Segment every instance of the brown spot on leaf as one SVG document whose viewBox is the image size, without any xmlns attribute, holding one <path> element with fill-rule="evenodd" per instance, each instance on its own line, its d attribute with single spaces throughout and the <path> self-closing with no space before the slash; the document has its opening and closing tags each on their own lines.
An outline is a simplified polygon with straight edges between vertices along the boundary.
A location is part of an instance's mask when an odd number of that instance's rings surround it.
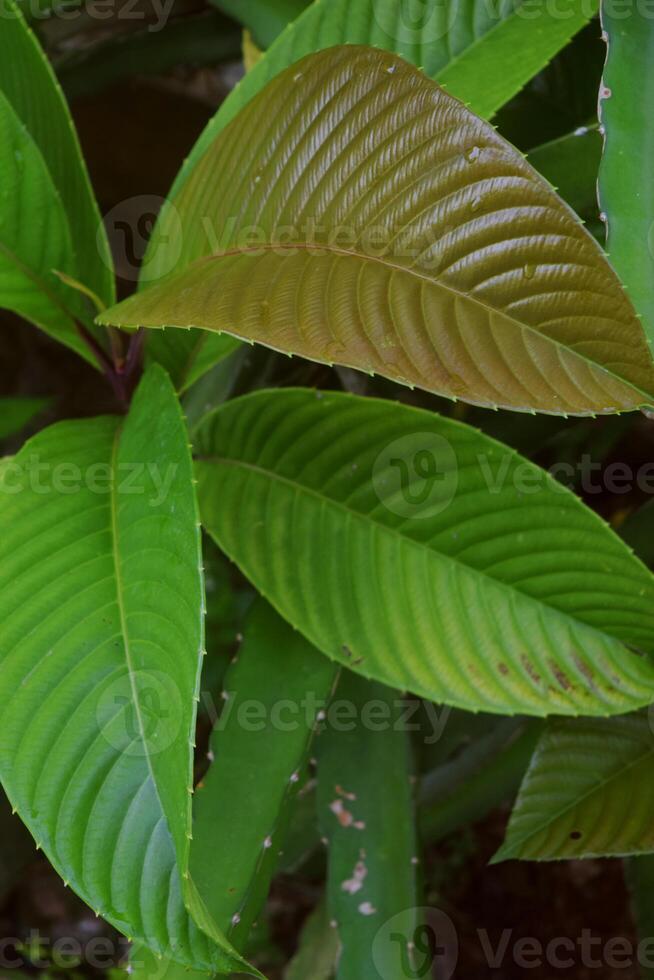
<svg viewBox="0 0 654 980">
<path fill-rule="evenodd" d="M 537 684 L 541 684 L 541 677 L 536 670 L 534 666 L 526 655 L 522 654 L 520 658 L 524 668 L 531 679 Z"/>
</svg>

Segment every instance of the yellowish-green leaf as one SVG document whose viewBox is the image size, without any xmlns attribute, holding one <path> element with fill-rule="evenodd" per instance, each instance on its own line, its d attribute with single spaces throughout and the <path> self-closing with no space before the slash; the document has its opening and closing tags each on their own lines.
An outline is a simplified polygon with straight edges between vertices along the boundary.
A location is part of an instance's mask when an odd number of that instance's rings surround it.
<svg viewBox="0 0 654 980">
<path fill-rule="evenodd" d="M 564 414 L 612 413 L 654 402 L 654 369 L 640 323 L 599 247 L 574 215 L 530 165 L 486 123 L 397 56 L 363 47 L 342 47 L 311 55 L 276 78 L 214 142 L 175 201 L 185 235 L 183 262 L 198 259 L 181 273 L 131 298 L 101 316 L 100 322 L 128 327 L 200 327 L 237 336 L 318 361 L 342 364 L 481 405 Z"/>
<path fill-rule="evenodd" d="M 624 855 L 654 852 L 654 825 L 652 821 L 654 774 L 654 739 L 651 711 L 609 719 L 552 720 L 540 740 L 525 778 L 512 814 L 505 842 L 495 857 L 495 861 L 516 858 L 537 860 Z"/>
<path fill-rule="evenodd" d="M 654 652 L 654 578 L 615 534 L 575 496 L 534 465 L 470 427 L 426 412 L 374 399 L 297 389 L 258 392 L 226 403 L 204 421 L 196 433 L 198 492 L 204 526 L 265 597 L 322 652 L 368 677 L 441 703 L 502 713 L 610 715 L 638 708 L 652 701 L 654 664 L 632 651 Z"/>
</svg>

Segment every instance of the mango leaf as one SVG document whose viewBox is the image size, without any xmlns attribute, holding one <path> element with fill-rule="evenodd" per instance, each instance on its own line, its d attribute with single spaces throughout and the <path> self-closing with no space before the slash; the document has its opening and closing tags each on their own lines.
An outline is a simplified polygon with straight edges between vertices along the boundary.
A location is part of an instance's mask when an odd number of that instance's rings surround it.
<svg viewBox="0 0 654 980">
<path fill-rule="evenodd" d="M 341 946 L 336 974 L 337 980 L 360 980 L 364 977 L 411 976 L 407 969 L 415 966 L 410 946 L 419 923 L 417 891 L 417 845 L 412 801 L 410 751 L 406 727 L 403 723 L 404 706 L 397 692 L 347 671 L 339 686 L 325 730 L 317 742 L 318 764 L 318 806 L 323 831 L 328 841 L 328 868 L 327 901 L 330 918 L 335 922 Z"/>
<path fill-rule="evenodd" d="M 15 397 L 13 398 L 0 398 L 0 440 L 5 439 L 21 430 L 37 415 L 49 405 L 51 399 L 34 397 Z"/>
<path fill-rule="evenodd" d="M 641 406 L 654 399 L 654 369 L 641 327 L 602 252 L 571 211 L 511 145 L 422 74 L 396 56 L 366 48 L 341 47 L 310 56 L 274 80 L 213 143 L 176 201 L 188 257 L 214 251 L 171 279 L 142 292 L 102 315 L 99 322 L 127 327 L 195 326 L 235 335 L 314 360 L 357 368 L 477 404 L 564 414 L 608 413 Z"/>
<path fill-rule="evenodd" d="M 258 392 L 229 402 L 206 418 L 196 433 L 198 491 L 204 526 L 265 597 L 321 651 L 364 675 L 443 704 L 502 713 L 610 715 L 650 703 L 654 665 L 626 647 L 652 652 L 654 631 L 654 578 L 605 523 L 545 472 L 471 427 L 411 407 L 343 394 L 287 389 Z"/>
<path fill-rule="evenodd" d="M 11 802 L 58 872 L 92 908 L 124 933 L 185 964 L 210 969 L 248 969 L 211 921 L 188 873 L 195 704 L 203 642 L 200 537 L 185 426 L 171 384 L 160 367 L 144 376 L 126 420 L 111 417 L 57 424 L 31 439 L 3 472 L 0 488 L 0 728 L 0 778 Z"/>
<path fill-rule="evenodd" d="M 456 97 L 467 104 L 482 117 L 489 118 L 545 66 L 598 9 L 599 1 L 565 0 L 555 12 L 541 0 L 525 4 L 509 0 L 494 5 L 477 0 L 425 0 L 417 12 L 400 0 L 316 0 L 281 34 L 254 69 L 235 88 L 206 127 L 178 175 L 169 196 L 174 199 L 199 160 L 225 126 L 278 74 L 309 54 L 340 45 L 368 45 L 396 53 L 444 85 Z M 244 8 L 243 0 L 226 0 L 232 7 Z"/>
<path fill-rule="evenodd" d="M 77 271 L 72 273 L 107 305 L 116 302 L 112 258 L 77 137 L 65 100 L 55 76 L 36 39 L 13 0 L 0 0 L 0 17 L 3 21 L 0 36 L 0 89 L 26 127 L 41 152 L 70 224 L 72 245 Z M 38 212 L 34 206 L 33 211 L 36 219 Z"/>
<path fill-rule="evenodd" d="M 627 288 L 634 305 L 641 317 L 651 346 L 654 341 L 654 186 L 651 178 L 654 165 L 654 134 L 652 130 L 650 108 L 654 99 L 654 23 L 648 14 L 635 7 L 627 17 L 607 3 L 602 6 L 602 22 L 608 46 L 608 55 L 600 91 L 599 112 L 604 134 L 604 150 L 599 176 L 599 197 L 607 228 L 607 249 L 612 264 Z"/>
<path fill-rule="evenodd" d="M 512 813 L 505 841 L 492 861 L 496 862 L 512 858 L 539 860 L 636 854 L 654 852 L 654 829 L 651 818 L 654 777 L 654 739 L 651 713 L 643 712 L 611 719 L 556 719 L 549 723 L 537 746 Z"/>
<path fill-rule="evenodd" d="M 245 948 L 250 929 L 266 898 L 285 834 L 319 710 L 327 705 L 336 679 L 336 667 L 279 617 L 262 599 L 251 610 L 244 631 L 244 643 L 225 679 L 224 708 L 212 736 L 210 757 L 214 759 L 196 794 L 190 864 L 192 876 L 212 918 L 238 949 Z"/>
</svg>

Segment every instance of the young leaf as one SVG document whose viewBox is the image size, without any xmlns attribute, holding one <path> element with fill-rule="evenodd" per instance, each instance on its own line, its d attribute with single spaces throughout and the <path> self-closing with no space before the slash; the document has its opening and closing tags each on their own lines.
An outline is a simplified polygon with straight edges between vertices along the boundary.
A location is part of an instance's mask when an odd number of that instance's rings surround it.
<svg viewBox="0 0 654 980">
<path fill-rule="evenodd" d="M 287 389 L 258 392 L 229 402 L 208 417 L 196 432 L 198 490 L 204 527 L 278 611 L 324 653 L 363 674 L 437 702 L 502 713 L 614 714 L 650 703 L 654 666 L 626 647 L 654 651 L 654 578 L 603 521 L 545 472 L 471 427 L 411 407 L 343 394 Z"/>
<path fill-rule="evenodd" d="M 493 860 L 498 861 L 514 858 L 537 860 L 621 855 L 654 852 L 654 831 L 651 818 L 654 777 L 654 738 L 650 714 L 644 712 L 610 719 L 553 720 L 548 725 L 536 749 L 512 813 L 505 841 Z"/>
<path fill-rule="evenodd" d="M 607 225 L 607 248 L 611 262 L 627 288 L 634 306 L 642 317 L 650 345 L 654 343 L 654 185 L 652 178 L 654 163 L 654 131 L 651 125 L 651 109 L 654 99 L 654 21 L 637 6 L 626 17 L 607 3 L 602 8 L 602 22 L 608 46 L 608 52 L 599 101 L 600 121 L 605 132 L 603 156 L 599 174 L 599 200 Z"/>
<path fill-rule="evenodd" d="M 177 276 L 142 292 L 102 315 L 99 322 L 121 326 L 197 326 L 242 337 L 317 361 L 347 365 L 478 404 L 561 414 L 611 412 L 642 406 L 654 399 L 654 369 L 641 326 L 595 241 L 541 177 L 496 131 L 398 57 L 366 48 L 340 47 L 309 57 L 275 79 L 214 142 L 176 202 L 184 230 L 184 262 L 205 255 Z"/>
<path fill-rule="evenodd" d="M 40 150 L 69 221 L 77 271 L 71 273 L 109 305 L 116 300 L 112 258 L 77 137 L 65 100 L 54 74 L 36 39 L 13 0 L 0 0 L 0 17 L 2 24 L 0 35 L 0 89 Z M 38 224 L 38 211 L 34 206 L 32 221 Z M 1 202 L 3 212 L 7 203 Z M 40 271 L 49 272 L 44 266 Z"/>
<path fill-rule="evenodd" d="M 251 926 L 264 903 L 277 862 L 318 711 L 328 703 L 336 677 L 336 667 L 279 617 L 262 599 L 251 610 L 244 633 L 245 639 L 235 664 L 225 676 L 225 705 L 212 738 L 211 756 L 214 760 L 196 795 L 190 865 L 194 880 L 212 918 L 237 948 L 245 947 Z"/>
<path fill-rule="evenodd" d="M 333 703 L 333 721 L 317 741 L 319 813 L 323 831 L 328 840 L 328 873 L 327 896 L 329 916 L 335 923 L 341 945 L 336 980 L 355 980 L 375 976 L 407 976 L 407 965 L 414 966 L 410 944 L 418 927 L 417 870 L 417 845 L 414 821 L 408 734 L 403 723 L 403 702 L 396 692 L 347 671 L 342 680 Z M 340 720 L 335 710 L 338 705 L 343 706 Z"/>
<path fill-rule="evenodd" d="M 58 872 L 90 906 L 124 933 L 188 965 L 214 970 L 247 967 L 212 923 L 187 873 L 191 816 L 192 745 L 203 636 L 200 537 L 185 426 L 171 385 L 161 368 L 154 367 L 141 382 L 127 420 L 104 418 L 58 424 L 34 437 L 3 471 L 0 489 L 0 778 L 12 803 Z"/>
<path fill-rule="evenodd" d="M 34 397 L 17 397 L 13 398 L 0 398 L 0 439 L 5 439 L 21 430 L 50 403 L 50 399 Z"/>
<path fill-rule="evenodd" d="M 495 5 L 478 0 L 466 0 L 462 3 L 427 0 L 417 19 L 399 0 L 317 0 L 281 34 L 254 69 L 235 88 L 206 127 L 178 175 L 170 195 L 175 198 L 197 163 L 225 126 L 276 76 L 308 54 L 340 45 L 368 45 L 396 53 L 447 87 L 453 96 L 468 104 L 480 116 L 489 118 L 540 71 L 597 10 L 599 1 L 565 0 L 555 12 L 542 2 L 525 4 L 513 0 Z"/>
</svg>

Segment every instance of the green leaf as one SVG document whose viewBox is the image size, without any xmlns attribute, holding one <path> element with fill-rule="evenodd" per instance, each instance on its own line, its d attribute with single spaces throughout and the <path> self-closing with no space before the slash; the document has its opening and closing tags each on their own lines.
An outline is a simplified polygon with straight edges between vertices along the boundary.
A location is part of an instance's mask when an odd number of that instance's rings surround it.
<svg viewBox="0 0 654 980">
<path fill-rule="evenodd" d="M 599 109 L 600 121 L 605 132 L 603 156 L 599 176 L 600 205 L 607 223 L 607 249 L 613 265 L 628 291 L 634 306 L 642 317 L 650 345 L 654 342 L 654 186 L 652 179 L 654 165 L 654 130 L 651 125 L 651 108 L 654 98 L 654 22 L 636 6 L 627 17 L 607 3 L 602 8 L 602 22 L 608 45 L 608 54 L 600 94 Z"/>
<path fill-rule="evenodd" d="M 212 3 L 250 31 L 256 44 L 262 48 L 268 48 L 289 22 L 295 20 L 308 5 L 309 0 L 212 0 Z"/>
<path fill-rule="evenodd" d="M 186 430 L 172 387 L 161 368 L 152 368 L 143 379 L 126 420 L 111 417 L 58 424 L 32 438 L 3 472 L 0 490 L 0 727 L 0 777 L 10 800 L 58 872 L 89 905 L 122 932 L 185 964 L 214 970 L 246 967 L 211 921 L 188 874 L 194 722 L 203 638 L 200 538 Z"/>
<path fill-rule="evenodd" d="M 476 0 L 426 1 L 417 19 L 412 20 L 410 8 L 397 0 L 317 0 L 281 34 L 259 63 L 230 94 L 205 129 L 177 177 L 170 196 L 174 200 L 191 172 L 225 126 L 278 74 L 308 54 L 342 44 L 367 45 L 391 51 L 424 70 L 426 75 L 446 85 L 453 96 L 468 104 L 482 117 L 489 118 L 550 60 L 596 12 L 599 1 L 565 0 L 555 12 L 542 0 L 526 4 L 505 0 L 495 5 Z"/>
<path fill-rule="evenodd" d="M 335 922 L 341 946 L 336 980 L 355 980 L 375 976 L 406 976 L 406 965 L 412 962 L 408 946 L 418 925 L 417 872 L 417 849 L 411 785 L 410 752 L 402 700 L 396 692 L 347 671 L 339 685 L 325 733 L 317 740 L 319 817 L 328 843 L 328 870 L 327 899 L 330 918 Z M 399 931 L 407 941 L 399 944 L 392 937 Z"/>
<path fill-rule="evenodd" d="M 0 0 L 2 27 L 0 34 L 0 89 L 26 127 L 42 154 L 70 224 L 72 244 L 77 270 L 62 269 L 75 275 L 108 305 L 116 301 L 112 258 L 77 137 L 65 100 L 53 72 L 36 39 L 12 0 Z"/>
<path fill-rule="evenodd" d="M 398 57 L 367 48 L 342 47 L 311 56 L 275 79 L 214 142 L 177 200 L 178 219 L 184 229 L 185 259 L 206 255 L 177 276 L 140 293 L 99 317 L 102 323 L 128 327 L 195 326 L 228 333 L 325 363 L 339 363 L 476 404 L 557 413 L 591 414 L 639 407 L 654 399 L 654 369 L 641 326 L 595 241 L 547 184 L 496 131 Z"/>
<path fill-rule="evenodd" d="M 528 155 L 529 162 L 552 184 L 559 194 L 585 221 L 598 218 L 597 179 L 602 149 L 602 139 L 597 126 L 582 127 L 564 136 L 534 148 Z"/>
<path fill-rule="evenodd" d="M 50 403 L 50 399 L 34 397 L 17 397 L 13 398 L 0 398 L 0 440 L 5 439 L 19 432 L 37 415 L 45 409 Z"/>
<path fill-rule="evenodd" d="M 288 389 L 259 392 L 231 401 L 209 416 L 196 433 L 198 490 L 204 526 L 265 597 L 322 652 L 365 675 L 438 702 L 500 713 L 614 714 L 650 703 L 654 666 L 626 647 L 652 652 L 654 632 L 654 579 L 602 520 L 550 476 L 514 452 L 466 425 L 409 407 L 343 394 Z"/>
<path fill-rule="evenodd" d="M 549 723 L 536 749 L 512 813 L 505 841 L 494 858 L 494 862 L 514 858 L 537 860 L 623 855 L 654 852 L 654 829 L 651 818 L 654 777 L 654 740 L 650 713 L 639 713 L 611 719 L 558 719 Z"/>
<path fill-rule="evenodd" d="M 90 360 L 90 353 L 76 331 L 74 316 L 84 316 L 78 293 L 62 283 L 53 270 L 75 274 L 76 265 L 69 225 L 61 200 L 39 149 L 8 101 L 0 90 L 0 238 L 0 307 L 10 310 L 31 321 Z"/>
<path fill-rule="evenodd" d="M 157 333 L 148 335 L 146 351 L 148 362 L 159 363 L 167 370 L 177 389 L 180 393 L 187 391 L 189 387 L 206 374 L 211 368 L 225 360 L 239 345 L 238 341 L 228 335 L 212 334 L 206 331 L 194 331 L 189 334 L 173 330 L 163 330 Z"/>
<path fill-rule="evenodd" d="M 333 928 L 326 903 L 322 900 L 308 918 L 301 933 L 298 951 L 289 964 L 284 975 L 284 980 L 305 980 L 309 977 L 313 980 L 330 980 L 334 973 L 339 953 L 338 931 Z"/>
<path fill-rule="evenodd" d="M 299 783 L 299 775 L 307 755 L 318 711 L 327 705 L 336 679 L 336 668 L 278 616 L 263 600 L 259 600 L 249 615 L 244 632 L 244 642 L 236 660 L 225 679 L 225 704 L 211 741 L 211 766 L 196 794 L 190 867 L 194 880 L 212 918 L 238 949 L 245 948 L 250 929 L 264 902 L 275 870 Z"/>
</svg>

